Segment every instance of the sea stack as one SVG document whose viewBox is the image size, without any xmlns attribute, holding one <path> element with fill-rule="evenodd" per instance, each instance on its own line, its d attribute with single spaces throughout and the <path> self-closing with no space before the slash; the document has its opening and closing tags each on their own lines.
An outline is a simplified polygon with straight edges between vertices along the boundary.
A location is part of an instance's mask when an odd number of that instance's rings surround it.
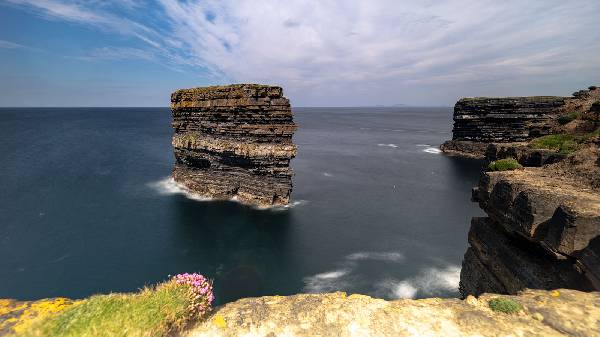
<svg viewBox="0 0 600 337">
<path fill-rule="evenodd" d="M 260 207 L 287 205 L 290 199 L 293 172 L 290 166 L 291 159 L 295 157 L 297 149 L 291 140 L 297 126 L 294 122 L 289 100 L 283 96 L 282 87 L 256 84 L 233 84 L 235 85 L 203 87 L 177 90 L 171 94 L 171 105 L 174 133 L 172 142 L 176 161 L 172 176 L 176 182 L 193 193 L 206 198 L 226 200 L 236 200 L 244 204 Z"/>
</svg>

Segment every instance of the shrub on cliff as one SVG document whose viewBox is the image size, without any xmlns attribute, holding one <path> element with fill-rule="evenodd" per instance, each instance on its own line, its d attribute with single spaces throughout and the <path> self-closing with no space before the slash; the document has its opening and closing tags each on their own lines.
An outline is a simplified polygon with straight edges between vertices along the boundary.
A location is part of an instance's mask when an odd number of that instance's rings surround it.
<svg viewBox="0 0 600 337">
<path fill-rule="evenodd" d="M 210 281 L 198 274 L 182 274 L 153 288 L 145 288 L 138 293 L 128 294 L 114 294 L 93 296 L 71 306 L 55 316 L 50 317 L 39 322 L 18 336 L 80 336 L 84 337 L 93 336 L 167 336 L 179 331 L 193 321 L 205 315 L 210 310 L 211 303 L 214 298 Z"/>
<path fill-rule="evenodd" d="M 593 86 L 589 86 L 588 88 L 591 92 L 592 91 L 597 89 L 597 86 L 591 85 Z"/>
<path fill-rule="evenodd" d="M 488 166 L 488 170 L 491 171 L 501 171 L 514 170 L 520 168 L 522 168 L 522 166 L 516 159 L 512 158 L 504 158 L 506 159 L 495 160 L 497 161 L 492 161 Z"/>
<path fill-rule="evenodd" d="M 555 150 L 563 154 L 569 154 L 579 149 L 581 145 L 596 137 L 600 134 L 600 128 L 592 132 L 580 135 L 562 134 L 556 134 L 540 137 L 533 140 L 529 143 L 529 147 L 536 149 L 546 149 Z"/>
<path fill-rule="evenodd" d="M 558 117 L 557 120 L 559 124 L 564 125 L 580 117 L 580 113 L 576 112 L 571 112 L 571 113 L 563 115 Z"/>
<path fill-rule="evenodd" d="M 503 298 L 496 298 L 489 301 L 489 306 L 493 311 L 507 313 L 516 313 L 522 310 L 524 308 L 519 303 L 511 299 Z"/>
</svg>

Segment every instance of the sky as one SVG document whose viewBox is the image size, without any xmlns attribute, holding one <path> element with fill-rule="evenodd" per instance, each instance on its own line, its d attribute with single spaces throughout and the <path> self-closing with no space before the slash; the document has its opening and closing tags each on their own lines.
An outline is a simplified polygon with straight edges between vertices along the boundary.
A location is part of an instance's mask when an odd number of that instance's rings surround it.
<svg viewBox="0 0 600 337">
<path fill-rule="evenodd" d="M 368 106 L 377 105 L 452 106 L 459 97 L 527 95 L 566 95 L 600 82 L 600 0 L 492 0 L 284 0 L 157 0 L 0 0 L 0 106 L 168 106 L 171 91 L 179 88 L 234 83 L 257 83 L 281 85 L 294 106 Z"/>
</svg>

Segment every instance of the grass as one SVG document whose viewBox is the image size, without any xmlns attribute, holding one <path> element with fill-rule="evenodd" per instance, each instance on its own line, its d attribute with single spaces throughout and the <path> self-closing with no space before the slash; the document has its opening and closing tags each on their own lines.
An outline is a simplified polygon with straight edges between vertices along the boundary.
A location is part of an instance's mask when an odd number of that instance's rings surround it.
<svg viewBox="0 0 600 337">
<path fill-rule="evenodd" d="M 96 295 L 71 306 L 58 314 L 39 322 L 23 333 L 17 336 L 38 336 L 42 337 L 59 336 L 79 336 L 83 337 L 98 336 L 165 336 L 182 328 L 192 320 L 189 309 L 191 301 L 189 297 L 189 287 L 170 281 L 159 285 L 155 288 L 145 288 L 138 293 L 122 294 Z"/>
<path fill-rule="evenodd" d="M 568 124 L 570 122 L 580 117 L 580 113 L 576 112 L 571 112 L 571 113 L 563 115 L 557 118 L 558 123 L 562 125 Z"/>
<path fill-rule="evenodd" d="M 560 134 L 556 134 L 544 136 L 534 139 L 529 143 L 529 147 L 536 149 L 546 149 L 555 150 L 560 153 L 564 154 L 568 154 L 578 150 L 580 146 L 591 139 L 600 135 L 600 127 L 594 131 L 583 135 Z"/>
<path fill-rule="evenodd" d="M 502 159 L 494 161 L 491 162 L 488 166 L 488 170 L 491 171 L 501 171 L 514 170 L 520 168 L 522 168 L 522 165 L 518 163 L 517 159 L 511 158 L 505 158 L 507 159 Z"/>
<path fill-rule="evenodd" d="M 490 300 L 488 304 L 491 309 L 496 312 L 501 312 L 509 314 L 516 313 L 522 310 L 524 308 L 519 303 L 511 299 L 501 298 L 496 298 L 491 300 Z"/>
</svg>

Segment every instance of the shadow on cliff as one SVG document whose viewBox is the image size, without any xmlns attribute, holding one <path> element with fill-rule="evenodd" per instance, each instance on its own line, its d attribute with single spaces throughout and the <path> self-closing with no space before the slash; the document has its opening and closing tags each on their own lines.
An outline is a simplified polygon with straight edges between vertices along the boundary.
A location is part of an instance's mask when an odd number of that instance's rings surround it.
<svg viewBox="0 0 600 337">
<path fill-rule="evenodd" d="M 484 165 L 484 160 L 468 158 L 450 156 L 444 155 L 449 171 L 450 176 L 448 180 L 451 181 L 457 182 L 477 180 L 481 173 L 483 169 Z"/>
<path fill-rule="evenodd" d="M 185 245 L 185 259 L 184 264 L 188 270 L 200 270 L 213 278 L 218 305 L 246 297 L 269 295 L 264 289 L 273 288 L 266 283 L 272 283 L 272 275 L 278 272 L 273 268 L 290 262 L 287 254 L 292 218 L 291 210 L 258 210 L 233 202 L 222 201 L 200 202 L 177 196 L 173 201 L 176 223 L 176 240 Z"/>
</svg>

